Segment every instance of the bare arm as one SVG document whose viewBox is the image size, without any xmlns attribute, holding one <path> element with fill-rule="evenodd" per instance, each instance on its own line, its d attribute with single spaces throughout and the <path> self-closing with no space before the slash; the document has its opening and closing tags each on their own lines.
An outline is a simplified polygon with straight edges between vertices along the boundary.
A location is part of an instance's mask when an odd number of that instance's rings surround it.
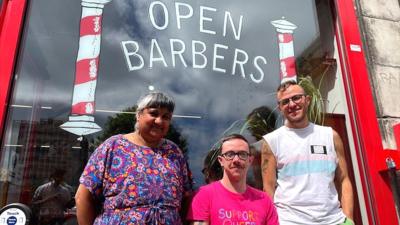
<svg viewBox="0 0 400 225">
<path fill-rule="evenodd" d="M 81 184 L 80 184 L 77 191 L 75 196 L 77 212 L 77 216 L 78 224 L 81 225 L 92 225 L 94 221 L 95 217 L 95 209 L 94 200 L 91 193 L 90 192 L 86 187 Z"/>
<path fill-rule="evenodd" d="M 335 179 L 335 184 L 338 190 L 339 195 L 342 208 L 344 213 L 348 218 L 353 219 L 353 210 L 354 206 L 353 191 L 351 182 L 349 177 L 346 163 L 345 159 L 343 143 L 339 135 L 334 130 L 333 134 L 334 144 L 338 159 L 338 166 L 336 170 Z"/>
<path fill-rule="evenodd" d="M 276 185 L 276 159 L 274 155 L 271 150 L 270 146 L 268 144 L 265 140 L 263 140 L 261 150 L 261 165 L 263 184 L 263 190 L 273 199 L 275 191 Z"/>
<path fill-rule="evenodd" d="M 206 221 L 194 221 L 189 224 L 193 225 L 206 225 L 210 224 Z"/>
</svg>

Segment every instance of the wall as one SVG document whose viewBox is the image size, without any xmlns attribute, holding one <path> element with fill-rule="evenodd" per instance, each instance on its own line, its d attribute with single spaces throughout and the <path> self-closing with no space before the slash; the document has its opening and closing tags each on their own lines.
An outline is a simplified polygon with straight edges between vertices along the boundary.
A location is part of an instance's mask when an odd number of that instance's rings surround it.
<svg viewBox="0 0 400 225">
<path fill-rule="evenodd" d="M 400 143 L 396 144 L 395 137 L 393 133 L 393 126 L 400 123 L 400 105 L 398 101 L 400 94 L 400 5 L 399 0 L 357 0 L 359 20 L 364 39 L 364 48 L 366 52 L 368 66 L 369 66 L 370 81 L 375 97 L 377 114 L 384 148 L 393 149 L 400 149 Z"/>
</svg>

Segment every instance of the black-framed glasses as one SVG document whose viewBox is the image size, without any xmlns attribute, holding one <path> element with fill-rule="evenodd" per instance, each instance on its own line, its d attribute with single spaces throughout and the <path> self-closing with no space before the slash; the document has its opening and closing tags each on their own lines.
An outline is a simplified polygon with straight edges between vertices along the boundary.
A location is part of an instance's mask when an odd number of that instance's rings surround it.
<svg viewBox="0 0 400 225">
<path fill-rule="evenodd" d="M 282 106 L 288 105 L 290 102 L 291 101 L 297 104 L 298 102 L 299 104 L 303 97 L 303 96 L 307 96 L 304 94 L 299 94 L 292 96 L 293 97 L 283 99 L 279 101 L 278 102 L 279 105 Z"/>
<path fill-rule="evenodd" d="M 249 158 L 250 154 L 249 152 L 243 151 L 233 152 L 235 151 L 230 151 L 226 152 L 220 155 L 223 157 L 228 160 L 233 160 L 236 155 L 240 158 L 239 159 L 243 160 L 247 160 Z"/>
</svg>

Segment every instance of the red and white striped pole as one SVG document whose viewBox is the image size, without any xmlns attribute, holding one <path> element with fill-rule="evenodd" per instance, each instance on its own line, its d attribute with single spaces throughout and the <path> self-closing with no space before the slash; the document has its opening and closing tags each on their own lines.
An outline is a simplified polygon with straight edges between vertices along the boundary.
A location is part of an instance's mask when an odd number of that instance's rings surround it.
<svg viewBox="0 0 400 225">
<path fill-rule="evenodd" d="M 95 93 L 97 80 L 99 60 L 100 48 L 101 46 L 102 16 L 104 5 L 112 1 L 113 0 L 82 0 L 82 13 L 80 23 L 80 34 L 79 45 L 76 63 L 75 78 L 73 93 L 71 114 L 68 121 L 60 126 L 62 129 L 80 136 L 97 132 L 102 129 L 94 122 L 95 102 Z"/>
<path fill-rule="evenodd" d="M 294 53 L 293 36 L 293 32 L 297 27 L 297 26 L 283 18 L 280 20 L 271 21 L 271 24 L 276 28 L 278 35 L 279 52 L 280 64 L 280 73 L 281 83 L 291 80 L 297 81 L 296 67 Z"/>
</svg>

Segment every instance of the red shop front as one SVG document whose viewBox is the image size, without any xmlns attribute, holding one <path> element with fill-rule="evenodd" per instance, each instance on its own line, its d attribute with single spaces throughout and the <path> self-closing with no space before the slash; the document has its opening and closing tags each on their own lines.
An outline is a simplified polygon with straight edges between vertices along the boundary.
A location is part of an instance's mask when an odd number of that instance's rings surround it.
<svg viewBox="0 0 400 225">
<path fill-rule="evenodd" d="M 255 110 L 268 109 L 275 116 L 274 127 L 282 125 L 282 119 L 277 111 L 274 92 L 283 74 L 290 73 L 298 77 L 309 77 L 320 91 L 324 103 L 325 123 L 335 128 L 346 144 L 346 157 L 350 170 L 356 198 L 355 218 L 356 224 L 371 224 L 389 225 L 398 224 L 394 197 L 386 167 L 386 158 L 390 157 L 400 165 L 400 158 L 394 150 L 383 149 L 354 5 L 352 0 L 278 1 L 260 1 L 250 4 L 239 1 L 203 1 L 196 3 L 184 0 L 178 1 L 95 0 L 67 1 L 56 0 L 48 1 L 2 0 L 0 16 L 0 129 L 1 139 L 0 178 L 0 206 L 17 202 L 29 205 L 36 188 L 47 180 L 52 170 L 59 167 L 66 168 L 66 182 L 73 193 L 76 189 L 79 177 L 90 154 L 100 141 L 115 131 L 110 124 L 132 114 L 136 99 L 148 91 L 157 90 L 166 92 L 173 96 L 177 103 L 173 126 L 181 142 L 180 146 L 185 152 L 197 187 L 204 183 L 201 171 L 206 153 L 220 137 L 228 132 L 241 132 L 255 143 L 260 137 L 247 127 L 249 115 Z M 80 70 L 89 70 L 90 80 L 80 80 Z M 282 36 L 289 37 L 288 41 L 280 40 Z M 395 130 L 395 136 L 399 137 L 400 130 Z"/>
</svg>

